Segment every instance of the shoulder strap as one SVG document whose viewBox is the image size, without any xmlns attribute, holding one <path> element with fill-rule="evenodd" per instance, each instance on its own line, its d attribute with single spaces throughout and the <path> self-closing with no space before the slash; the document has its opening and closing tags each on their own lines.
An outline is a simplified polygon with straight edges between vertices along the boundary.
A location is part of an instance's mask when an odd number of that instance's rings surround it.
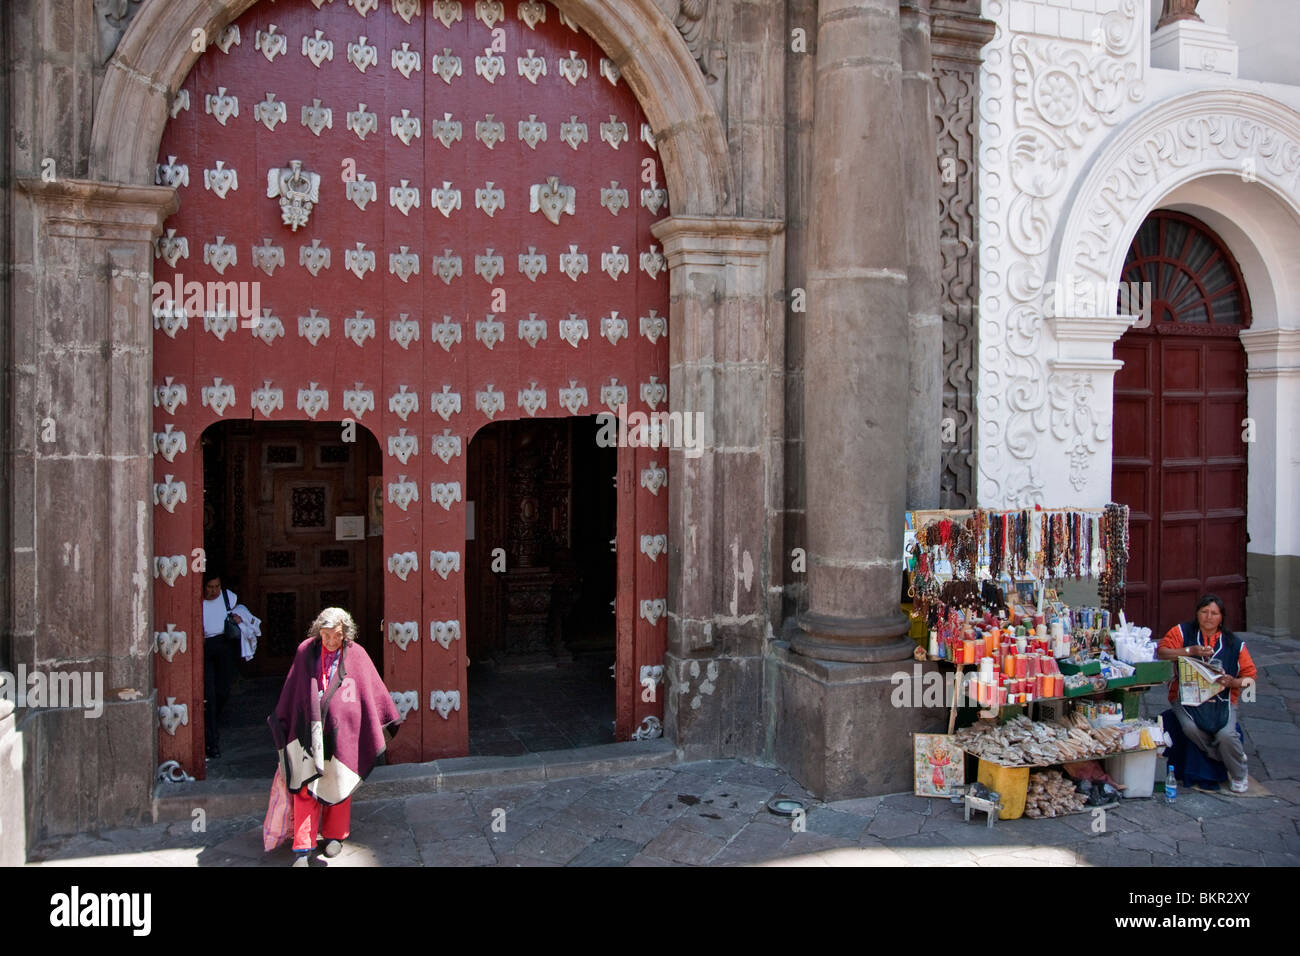
<svg viewBox="0 0 1300 956">
<path fill-rule="evenodd" d="M 228 615 L 231 611 L 231 607 L 229 602 L 229 598 L 228 591 L 223 587 L 222 594 L 223 602 L 228 613 Z"/>
</svg>

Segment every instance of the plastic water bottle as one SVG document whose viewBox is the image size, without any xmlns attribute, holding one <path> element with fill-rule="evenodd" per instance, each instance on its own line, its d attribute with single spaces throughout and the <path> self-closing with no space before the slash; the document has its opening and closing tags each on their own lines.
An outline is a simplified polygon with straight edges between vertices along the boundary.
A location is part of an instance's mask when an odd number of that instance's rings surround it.
<svg viewBox="0 0 1300 956">
<path fill-rule="evenodd" d="M 1165 799 L 1167 803 L 1171 803 L 1175 802 L 1177 794 L 1177 783 L 1174 765 L 1170 764 L 1168 766 L 1165 782 Z"/>
</svg>

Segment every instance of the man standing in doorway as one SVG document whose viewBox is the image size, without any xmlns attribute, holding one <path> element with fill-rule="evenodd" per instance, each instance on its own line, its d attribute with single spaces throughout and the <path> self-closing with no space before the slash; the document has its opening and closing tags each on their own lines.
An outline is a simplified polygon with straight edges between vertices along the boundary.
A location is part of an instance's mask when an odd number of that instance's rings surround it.
<svg viewBox="0 0 1300 956">
<path fill-rule="evenodd" d="M 220 576 L 214 572 L 206 575 L 204 581 L 202 610 L 204 638 L 205 753 L 208 758 L 220 757 L 218 722 L 228 699 L 234 676 L 235 658 L 238 648 L 237 641 L 227 637 L 225 630 L 227 618 L 238 604 L 238 596 L 223 587 Z"/>
</svg>

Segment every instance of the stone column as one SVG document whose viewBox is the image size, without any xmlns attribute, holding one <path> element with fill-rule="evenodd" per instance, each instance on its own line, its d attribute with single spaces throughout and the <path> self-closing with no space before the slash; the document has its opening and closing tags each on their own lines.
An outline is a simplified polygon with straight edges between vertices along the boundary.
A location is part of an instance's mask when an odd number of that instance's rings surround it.
<svg viewBox="0 0 1300 956">
<path fill-rule="evenodd" d="M 908 398 L 906 428 L 907 506 L 916 509 L 931 509 L 939 507 L 943 408 L 942 378 L 944 345 L 940 304 L 940 270 L 937 185 L 938 171 L 933 123 L 930 24 L 930 0 L 900 0 L 902 79 L 902 138 L 905 157 L 905 217 L 907 228 L 908 311 Z"/>
<path fill-rule="evenodd" d="M 703 414 L 704 454 L 694 458 L 675 448 L 669 455 L 669 551 L 668 635 L 665 659 L 665 734 L 688 756 L 757 755 L 763 751 L 763 653 L 769 622 L 765 590 L 780 541 L 784 312 L 781 290 L 784 252 L 780 220 L 673 216 L 653 226 L 670 266 L 670 410 L 688 415 Z"/>
<path fill-rule="evenodd" d="M 13 549 L 14 663 L 47 672 L 87 672 L 101 681 L 103 713 L 67 707 L 19 711 L 25 747 L 29 842 L 103 823 L 132 821 L 148 809 L 155 769 L 157 714 L 153 697 L 152 608 L 151 289 L 154 238 L 177 203 L 173 189 L 70 180 L 20 180 L 15 200 L 14 325 L 11 394 Z"/>
<path fill-rule="evenodd" d="M 792 644 L 797 653 L 824 660 L 865 662 L 899 660 L 911 654 L 906 618 L 899 609 L 903 520 L 907 491 L 906 428 L 908 349 L 908 284 L 903 154 L 899 12 L 897 0 L 822 0 L 819 6 L 811 203 L 808 310 L 805 338 L 805 442 L 807 467 L 808 607 Z"/>
</svg>

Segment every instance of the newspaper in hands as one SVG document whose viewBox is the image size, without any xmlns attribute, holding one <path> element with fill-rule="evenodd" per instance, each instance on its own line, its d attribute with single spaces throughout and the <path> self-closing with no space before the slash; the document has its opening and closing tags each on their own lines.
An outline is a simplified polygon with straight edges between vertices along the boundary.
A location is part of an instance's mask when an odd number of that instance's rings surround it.
<svg viewBox="0 0 1300 956">
<path fill-rule="evenodd" d="M 1185 657 L 1181 657 L 1177 659 L 1180 703 L 1185 706 L 1197 706 L 1211 699 L 1226 688 L 1217 680 L 1226 673 L 1217 661 L 1206 662 Z"/>
</svg>

